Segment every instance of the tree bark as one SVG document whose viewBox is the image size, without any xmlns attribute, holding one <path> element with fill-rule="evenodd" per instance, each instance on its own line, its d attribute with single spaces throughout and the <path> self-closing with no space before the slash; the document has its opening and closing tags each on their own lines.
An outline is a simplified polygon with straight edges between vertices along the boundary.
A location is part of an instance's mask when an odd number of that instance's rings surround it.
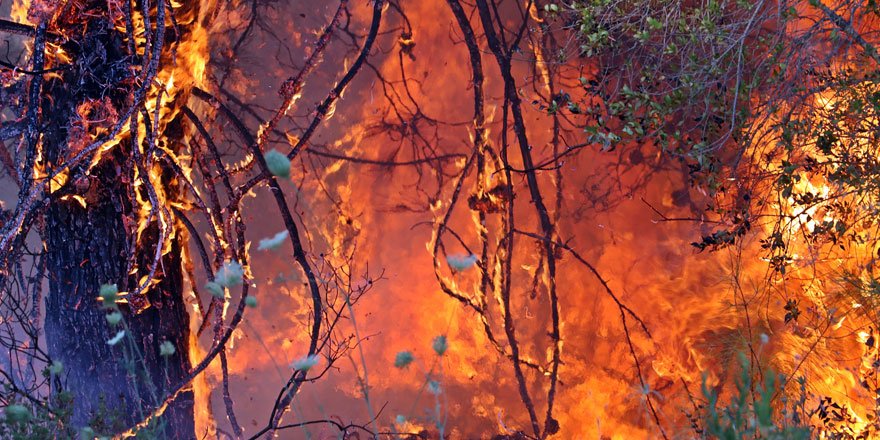
<svg viewBox="0 0 880 440">
<path fill-rule="evenodd" d="M 182 295 L 182 279 L 179 243 L 174 245 L 171 253 L 163 259 L 162 282 L 146 293 L 151 307 L 135 315 L 122 307 L 130 333 L 131 346 L 125 340 L 112 347 L 107 342 L 120 328 L 111 328 L 105 317 L 107 313 L 96 299 L 100 286 L 107 283 L 132 286 L 126 263 L 131 244 L 122 219 L 129 208 L 118 202 L 126 189 L 107 174 L 113 171 L 110 166 L 103 166 L 93 184 L 100 200 L 84 209 L 75 201 L 53 203 L 47 211 L 47 247 L 50 278 L 46 309 L 45 333 L 50 357 L 63 363 L 62 381 L 64 389 L 72 393 L 74 398 L 73 424 L 77 427 L 89 425 L 99 433 L 118 432 L 143 418 L 158 403 L 170 387 L 184 378 L 191 365 L 187 349 L 188 317 Z M 179 395 L 160 421 L 166 426 L 163 438 L 194 438 L 193 415 L 193 396 L 190 390 Z M 159 356 L 159 343 L 170 340 L 176 349 L 172 356 Z"/>
</svg>

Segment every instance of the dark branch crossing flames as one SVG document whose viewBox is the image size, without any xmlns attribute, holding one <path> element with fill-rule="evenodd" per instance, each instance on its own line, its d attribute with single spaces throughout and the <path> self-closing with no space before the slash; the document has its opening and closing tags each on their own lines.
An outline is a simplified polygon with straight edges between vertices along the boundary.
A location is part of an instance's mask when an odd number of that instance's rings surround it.
<svg viewBox="0 0 880 440">
<path fill-rule="evenodd" d="M 0 31 L 9 49 L 0 59 L 0 345 L 0 435 L 46 433 L 47 437 L 250 438 L 873 438 L 880 435 L 878 226 L 880 79 L 876 5 L 851 2 L 578 2 L 474 0 L 320 2 L 108 0 L 42 1 L 0 3 Z"/>
</svg>

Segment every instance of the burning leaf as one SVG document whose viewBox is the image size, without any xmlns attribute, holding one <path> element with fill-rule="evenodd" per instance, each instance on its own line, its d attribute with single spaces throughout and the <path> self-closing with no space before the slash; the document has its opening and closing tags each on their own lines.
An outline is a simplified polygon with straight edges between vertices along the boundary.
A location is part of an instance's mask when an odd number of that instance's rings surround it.
<svg viewBox="0 0 880 440">
<path fill-rule="evenodd" d="M 787 322 L 793 321 L 797 322 L 800 312 L 798 306 L 798 301 L 794 299 L 788 299 L 784 308 L 786 312 L 784 318 L 784 322 L 789 323 Z"/>
<path fill-rule="evenodd" d="M 66 201 L 71 199 L 77 202 L 83 209 L 87 209 L 87 203 L 84 197 L 80 195 L 73 194 L 71 195 L 66 195 L 61 197 L 60 199 Z"/>
<path fill-rule="evenodd" d="M 261 239 L 258 246 L 258 250 L 263 250 L 276 249 L 282 245 L 284 241 L 288 236 L 289 232 L 285 230 L 276 234 L 270 238 Z"/>
<path fill-rule="evenodd" d="M 468 197 L 468 204 L 470 209 L 488 214 L 495 213 L 499 213 L 504 211 L 505 205 L 513 199 L 512 195 L 508 188 L 504 185 L 498 185 L 486 192 L 481 194 L 473 194 Z"/>
<path fill-rule="evenodd" d="M 469 255 L 449 255 L 446 257 L 447 263 L 451 269 L 457 272 L 463 271 L 468 269 L 475 265 L 477 257 L 474 253 Z"/>
<path fill-rule="evenodd" d="M 290 177 L 291 164 L 289 159 L 283 154 L 274 149 L 265 154 L 264 157 L 265 161 L 270 172 L 277 177 L 281 177 L 286 179 Z"/>
<path fill-rule="evenodd" d="M 405 54 L 411 59 L 415 59 L 413 52 L 414 47 L 416 44 L 412 37 L 412 32 L 405 31 L 400 35 L 398 42 L 401 47 L 400 51 Z"/>
<path fill-rule="evenodd" d="M 291 368 L 298 371 L 307 372 L 313 367 L 317 365 L 319 361 L 319 357 L 316 355 L 309 355 L 294 361 L 291 364 Z"/>
<path fill-rule="evenodd" d="M 113 346 L 119 343 L 125 335 L 125 330 L 120 330 L 114 337 L 107 341 L 107 345 Z"/>
<path fill-rule="evenodd" d="M 117 111 L 109 97 L 101 99 L 88 99 L 77 106 L 76 113 L 72 116 L 70 124 L 67 157 L 71 158 L 87 147 L 95 138 L 106 133 L 111 125 L 118 120 L 119 116 Z"/>
</svg>

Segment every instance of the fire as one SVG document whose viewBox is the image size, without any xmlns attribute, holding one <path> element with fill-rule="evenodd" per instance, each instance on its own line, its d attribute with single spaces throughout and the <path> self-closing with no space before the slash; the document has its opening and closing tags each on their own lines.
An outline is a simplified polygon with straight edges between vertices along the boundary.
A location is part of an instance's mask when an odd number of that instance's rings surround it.
<svg viewBox="0 0 880 440">
<path fill-rule="evenodd" d="M 143 249 L 155 249 L 155 260 L 151 254 L 145 258 L 157 262 L 177 249 L 175 243 L 186 242 L 188 236 L 182 224 L 172 216 L 170 209 L 189 210 L 190 203 L 179 190 L 168 185 L 165 161 L 172 162 L 186 179 L 192 179 L 191 156 L 182 148 L 190 133 L 177 140 L 159 138 L 181 116 L 181 108 L 186 102 L 193 87 L 204 86 L 209 55 L 208 45 L 210 18 L 215 13 L 213 1 L 187 5 L 174 1 L 156 7 L 156 15 L 148 17 L 136 7 L 133 14 L 134 41 L 129 42 L 137 55 L 150 61 L 141 66 L 139 79 L 145 86 L 146 93 L 142 96 L 145 113 L 139 120 L 136 136 L 128 124 L 119 125 L 121 114 L 109 97 L 88 100 L 77 107 L 69 138 L 68 161 L 86 152 L 89 145 L 107 136 L 112 137 L 89 155 L 90 170 L 100 166 L 122 143 L 128 143 L 135 158 L 148 157 L 133 169 L 134 212 L 127 226 L 136 246 Z M 62 22 L 73 18 L 85 6 L 77 3 L 61 6 L 49 1 L 16 2 L 12 16 L 21 22 L 36 24 L 42 20 Z M 152 306 L 146 296 L 148 290 L 156 289 L 160 282 L 155 265 L 143 268 L 132 264 L 131 274 L 139 277 L 135 291 L 124 300 L 137 315 Z M 197 408 L 207 408 L 196 412 L 197 432 L 216 435 L 209 403 L 209 382 L 203 374 L 191 384 L 195 391 Z M 47 42 L 47 68 L 67 65 L 72 61 L 59 40 Z M 127 29 L 121 3 L 110 0 L 108 7 L 115 29 L 125 36 Z M 188 350 L 192 362 L 198 362 L 205 353 L 193 331 Z M 174 32 L 174 53 L 165 46 L 159 51 L 160 44 L 169 42 L 151 40 L 162 38 L 166 32 Z M 65 171 L 53 178 L 49 190 L 54 191 L 66 183 L 69 174 Z M 63 196 L 87 208 L 88 200 L 80 194 Z M 37 158 L 34 171 L 36 176 L 45 176 L 42 159 Z M 151 247 L 152 234 L 158 230 L 158 243 Z M 192 265 L 188 254 L 184 253 L 184 265 Z M 158 17 L 164 17 L 161 23 L 148 23 Z M 192 310 L 194 317 L 201 316 L 195 305 Z M 198 329 L 198 321 L 193 319 L 193 328 Z M 47 77 L 60 75 L 52 72 Z"/>
<path fill-rule="evenodd" d="M 773 239 L 764 245 L 775 257 L 767 260 L 781 268 L 784 276 L 776 277 L 777 302 L 787 297 L 785 322 L 797 322 L 792 327 L 775 329 L 771 337 L 780 339 L 769 353 L 773 364 L 788 377 L 809 377 L 808 404 L 820 408 L 811 421 L 820 426 L 828 421 L 827 414 L 834 413 L 848 432 L 871 436 L 877 427 L 869 420 L 877 410 L 869 384 L 875 375 L 873 363 L 877 358 L 870 313 L 863 312 L 863 302 L 868 299 L 849 283 L 870 283 L 876 241 L 869 230 L 860 230 L 858 225 L 845 225 L 840 206 L 849 206 L 858 211 L 871 212 L 870 201 L 828 177 L 791 161 L 776 156 L 778 160 L 766 164 L 766 169 L 783 176 L 792 175 L 790 195 L 771 202 L 769 211 L 787 214 L 782 225 L 765 224 L 765 233 Z M 876 154 L 870 141 L 863 138 L 838 146 L 823 145 L 821 136 L 816 144 L 805 147 L 796 161 L 834 164 L 843 147 L 855 156 Z M 832 116 L 838 108 L 850 104 L 831 90 L 813 95 L 816 110 L 811 120 L 817 124 L 832 124 L 842 131 L 852 129 L 850 121 L 838 121 Z M 865 238 L 841 244 L 810 239 L 828 231 L 851 231 Z M 770 156 L 773 147 L 759 144 L 750 154 L 758 161 Z M 861 129 L 876 126 L 877 117 L 869 116 L 859 121 Z M 786 247 L 786 255 L 772 251 L 778 247 Z M 829 438 L 834 434 L 820 431 L 821 438 Z M 843 407 L 829 407 L 831 402 L 839 402 Z"/>
<path fill-rule="evenodd" d="M 152 53 L 143 13 L 135 12 L 135 51 L 146 60 L 158 55 L 160 70 L 138 74 L 144 88 L 144 113 L 135 127 L 114 125 L 120 114 L 108 97 L 79 104 L 71 131 L 72 159 L 102 137 L 113 137 L 86 158 L 94 169 L 125 144 L 148 165 L 133 170 L 134 211 L 126 224 L 132 240 L 160 258 L 178 251 L 174 244 L 194 238 L 208 242 L 209 269 L 236 260 L 252 301 L 238 329 L 225 328 L 247 303 L 234 291 L 199 296 L 203 277 L 212 278 L 193 249 L 182 250 L 191 314 L 188 350 L 193 364 L 199 364 L 226 330 L 233 331 L 221 358 L 210 363 L 193 383 L 198 435 L 232 431 L 233 407 L 246 434 L 260 428 L 280 387 L 297 374 L 308 355 L 315 305 L 309 291 L 312 281 L 320 286 L 322 354 L 340 356 L 320 381 L 304 381 L 286 419 L 292 423 L 318 418 L 364 420 L 381 429 L 441 432 L 455 438 L 526 433 L 559 438 L 677 438 L 686 436 L 709 391 L 729 398 L 740 378 L 784 374 L 785 381 L 772 397 L 775 405 L 799 404 L 822 436 L 833 438 L 828 418 L 854 432 L 873 436 L 879 328 L 870 314 L 880 288 L 873 269 L 879 237 L 861 224 L 845 225 L 844 204 L 867 216 L 877 215 L 869 197 L 847 192 L 816 164 L 832 167 L 837 151 L 819 141 L 789 156 L 774 140 L 785 137 L 782 119 L 754 117 L 753 139 L 775 139 L 751 145 L 734 171 L 767 177 L 747 188 L 742 176 L 729 180 L 738 194 L 711 195 L 692 188 L 683 167 L 650 144 L 577 146 L 585 135 L 574 115 L 568 120 L 556 106 L 597 101 L 581 87 L 596 73 L 588 60 L 565 58 L 539 4 L 528 3 L 521 13 L 534 26 L 511 59 L 510 75 L 531 87 L 511 87 L 496 75 L 499 68 L 477 11 L 464 20 L 477 29 L 476 50 L 468 51 L 466 27 L 443 0 L 423 1 L 385 7 L 389 22 L 365 70 L 370 75 L 336 91 L 357 52 L 343 44 L 368 25 L 372 4 L 356 2 L 316 13 L 314 33 L 298 20 L 282 29 L 297 49 L 314 42 L 327 52 L 302 49 L 297 71 L 273 58 L 226 73 L 209 62 L 214 43 L 223 51 L 229 29 L 246 26 L 246 17 L 233 5 L 172 3 L 177 53 Z M 751 230 L 719 252 L 696 252 L 686 243 L 715 226 L 703 206 L 717 198 L 734 198 L 748 192 L 754 201 Z M 227 98 L 190 99 L 196 86 L 218 97 L 243 95 L 242 103 L 255 107 L 254 140 L 219 140 L 228 164 L 208 154 L 208 140 L 194 128 L 178 129 L 193 108 L 210 127 L 237 130 L 218 109 Z M 290 179 L 275 178 L 293 214 L 284 223 L 266 214 L 277 191 L 262 184 L 208 193 L 197 184 L 246 181 L 261 172 L 259 151 L 297 149 Z M 875 128 L 880 121 L 866 117 L 855 128 L 831 117 L 848 97 L 821 90 L 811 97 L 813 123 L 842 131 Z M 289 221 L 303 228 L 302 239 L 315 280 L 283 250 L 250 244 L 263 237 L 290 240 Z M 152 306 L 143 293 L 160 285 L 155 267 L 131 267 L 140 280 L 127 299 L 138 313 Z M 854 155 L 876 155 L 874 139 L 863 138 L 847 146 Z M 862 234 L 846 246 L 814 238 L 828 232 Z M 70 62 L 61 44 L 47 47 L 52 66 Z M 47 12 L 18 4 L 12 14 L 22 22 Z M 245 56 L 283 43 L 272 39 L 243 45 Z M 184 225 L 173 212 L 204 212 L 196 225 Z M 48 177 L 45 160 L 39 155 L 30 171 L 36 180 Z M 119 4 L 110 1 L 115 29 L 127 32 Z M 69 174 L 60 172 L 47 186 L 51 194 L 68 184 Z M 86 208 L 93 200 L 75 193 L 61 198 Z M 319 95 L 305 88 L 306 81 L 334 91 Z M 304 134 L 313 118 L 323 123 L 315 136 Z M 180 129 L 179 140 L 157 136 Z M 483 78 L 472 73 L 479 54 Z M 521 121 L 510 115 L 519 99 Z M 791 181 L 786 191 L 775 190 L 785 178 Z M 529 139 L 517 138 L 520 123 Z M 169 183 L 168 166 L 179 176 Z"/>
<path fill-rule="evenodd" d="M 481 317 L 439 291 L 440 284 L 484 307 L 496 307 L 502 300 L 495 286 L 487 297 L 479 296 L 482 271 L 490 272 L 489 285 L 501 285 L 502 255 L 456 273 L 449 270 L 446 259 L 432 257 L 439 237 L 437 226 L 449 210 L 456 181 L 435 191 L 427 188 L 428 200 L 417 199 L 400 190 L 417 188 L 420 176 L 414 169 L 396 168 L 389 175 L 342 160 L 329 160 L 310 184 L 299 186 L 290 196 L 305 204 L 303 222 L 315 226 L 314 245 L 332 265 L 345 265 L 353 253 L 386 271 L 378 292 L 365 296 L 355 309 L 360 334 L 375 335 L 365 344 L 372 399 L 392 402 L 391 414 L 404 414 L 425 402 L 418 391 L 431 365 L 417 365 L 398 374 L 391 363 L 400 350 L 412 350 L 418 359 L 431 360 L 430 340 L 438 334 L 447 334 L 451 347 L 443 359 L 442 387 L 450 394 L 450 432 L 458 438 L 491 433 L 511 434 L 527 424 L 507 362 L 483 331 L 485 325 L 497 326 L 500 316 Z M 647 419 L 646 399 L 660 395 L 669 409 L 687 398 L 678 381 L 683 376 L 698 390 L 701 372 L 720 363 L 700 347 L 711 333 L 734 330 L 733 315 L 722 301 L 708 301 L 701 295 L 720 284 L 721 263 L 712 257 L 699 256 L 686 267 L 679 261 L 695 259 L 681 242 L 693 232 L 686 227 L 658 229 L 644 218 L 645 206 L 631 199 L 612 212 L 561 220 L 559 229 L 578 236 L 577 248 L 594 249 L 587 254 L 628 304 L 643 304 L 638 309 L 653 332 L 653 342 L 638 334 L 635 343 L 656 375 L 644 388 L 635 380 L 616 309 L 600 292 L 596 279 L 569 257 L 562 257 L 557 283 L 564 286 L 562 328 L 564 337 L 561 393 L 556 414 L 562 428 L 560 438 L 591 438 L 602 435 L 626 438 L 658 434 Z M 307 317 L 299 273 L 291 275 L 283 262 L 255 254 L 254 268 L 259 289 L 281 294 L 274 307 L 257 309 L 248 322 L 255 328 L 244 331 L 244 341 L 229 355 L 233 374 L 246 379 L 252 396 L 266 395 L 271 387 L 253 381 L 259 374 L 271 374 L 300 355 L 306 340 L 301 328 Z M 454 240 L 445 242 L 445 255 L 480 253 L 475 237 L 485 237 L 493 248 L 501 246 L 495 216 L 514 196 L 502 190 L 508 183 L 498 159 L 501 108 L 486 108 L 484 124 L 442 132 L 443 151 L 457 151 L 457 145 L 479 145 L 485 164 L 463 182 L 458 209 L 450 214 L 450 223 L 468 233 L 465 250 Z M 337 122 L 338 135 L 328 149 L 353 158 L 409 160 L 393 152 L 411 130 L 428 129 L 415 117 L 403 125 L 393 119 L 377 120 L 377 87 L 362 92 L 352 88 L 336 110 L 336 121 L 369 121 L 351 126 Z M 446 46 L 448 11 L 438 25 L 428 18 L 448 9 L 443 1 L 408 5 L 407 13 L 417 31 L 405 40 L 415 42 L 418 56 L 405 62 L 407 72 L 426 71 L 440 58 L 460 66 L 468 65 L 464 49 Z M 470 81 L 467 69 L 449 69 L 430 77 L 430 87 L 410 89 L 425 115 L 469 114 L 471 96 L 452 96 L 443 90 L 456 90 Z M 339 374 L 312 393 L 304 392 L 302 406 L 332 407 L 334 411 L 357 411 L 362 394 L 354 376 Z M 515 306 L 525 330 L 523 361 L 543 367 L 552 356 L 548 346 L 534 342 L 542 339 L 543 328 L 529 325 L 547 305 L 545 296 L 524 294 Z M 610 159 L 585 157 L 567 162 L 565 168 L 583 170 L 569 186 L 589 188 L 591 173 L 611 165 Z M 516 257 L 514 277 L 524 285 L 539 272 L 538 252 Z M 663 199 L 683 184 L 671 174 L 656 178 L 651 194 Z M 383 77 L 399 78 L 399 60 L 394 57 L 378 67 Z M 446 174 L 458 174 L 469 165 L 466 156 L 445 163 Z M 548 125 L 539 111 L 529 110 L 535 134 Z M 667 315 L 683 312 L 681 323 L 669 324 Z M 417 429 L 425 425 L 406 416 L 406 426 Z M 426 203 L 426 214 L 407 209 Z M 550 372 L 545 368 L 526 374 L 546 376 Z M 536 148 L 549 142 L 537 133 Z M 294 282 L 274 281 L 280 272 Z M 329 191 L 335 201 L 329 204 L 321 192 Z M 546 271 L 538 275 L 541 285 L 547 284 Z M 661 208 L 678 209 L 670 199 Z M 518 194 L 517 202 L 525 209 L 524 195 Z M 583 203 L 584 193 L 568 203 Z M 435 169 L 424 173 L 436 178 Z"/>
</svg>

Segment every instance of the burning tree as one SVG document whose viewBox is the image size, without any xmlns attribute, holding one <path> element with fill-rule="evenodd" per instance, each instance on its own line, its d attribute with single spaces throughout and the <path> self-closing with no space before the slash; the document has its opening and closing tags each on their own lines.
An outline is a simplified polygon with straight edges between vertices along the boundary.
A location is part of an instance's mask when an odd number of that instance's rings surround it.
<svg viewBox="0 0 880 440">
<path fill-rule="evenodd" d="M 541 438 L 606 434 L 667 436 L 689 426 L 704 437 L 742 428 L 750 435 L 784 434 L 789 424 L 837 434 L 875 433 L 874 423 L 863 422 L 876 395 L 874 235 L 876 212 L 876 61 L 872 5 L 746 2 L 459 2 L 344 1 L 312 10 L 266 2 L 40 1 L 14 5 L 0 25 L 15 56 L 2 60 L 0 156 L 11 191 L 0 221 L 0 265 L 5 423 L 51 436 L 152 434 L 164 438 L 271 436 L 281 430 L 324 425 L 346 436 L 357 431 L 373 436 L 425 433 Z M 328 416 L 282 422 L 307 385 L 338 373 L 340 359 L 352 360 L 348 389 L 366 404 L 360 424 Z M 296 351 L 278 389 L 267 379 L 258 397 L 271 403 L 255 417 L 232 392 L 246 374 L 243 357 L 260 355 L 232 343 L 268 328 L 278 347 L 261 343 L 273 363 L 275 350 Z M 404 372 L 419 358 L 406 349 L 411 325 L 431 328 L 433 360 L 414 384 L 400 385 L 395 374 L 367 372 L 390 359 Z M 376 401 L 407 387 L 434 395 L 427 415 L 386 417 Z M 368 270 L 375 259 L 390 267 L 384 296 L 372 309 L 360 299 L 387 275 Z M 777 387 L 768 368 L 825 382 L 799 393 L 790 380 Z M 729 381 L 739 384 L 728 427 L 716 407 Z M 634 237 L 632 218 L 649 215 L 657 222 L 652 240 Z M 641 265 L 626 254 L 650 253 L 660 277 L 619 268 Z M 727 286 L 720 295 L 697 275 L 722 268 Z M 853 372 L 833 370 L 826 365 L 834 352 L 847 352 Z M 452 410 L 448 399 L 472 394 L 477 411 Z M 353 306 L 361 303 L 372 317 L 388 308 L 390 320 L 360 320 Z M 853 392 L 844 380 L 859 381 L 862 393 L 840 402 L 828 395 Z M 431 262 L 418 261 L 408 242 L 426 244 Z M 472 347 L 467 355 L 450 348 L 447 331 Z M 385 332 L 406 335 L 385 346 L 367 344 Z M 673 257 L 688 256 L 702 269 L 676 269 Z M 225 421 L 212 417 L 212 386 Z M 664 311 L 700 328 L 671 324 Z M 766 420 L 772 404 L 781 411 L 780 421 Z M 265 327 L 245 315 L 283 322 Z M 478 369 L 501 360 L 494 376 Z M 737 350 L 747 361 L 729 368 Z M 450 356 L 464 367 L 449 373 Z M 744 428 L 746 406 L 755 422 Z M 676 281 L 665 293 L 654 285 Z"/>
<path fill-rule="evenodd" d="M 263 149 L 269 136 L 300 95 L 306 78 L 319 63 L 333 31 L 348 13 L 345 2 L 341 3 L 298 72 L 283 83 L 279 111 L 255 134 L 211 93 L 202 89 L 209 49 L 207 33 L 220 9 L 214 3 L 100 2 L 33 2 L 18 9 L 27 15 L 20 22 L 2 21 L 2 30 L 28 39 L 28 69 L 4 62 L 3 108 L 13 117 L 3 125 L 3 140 L 16 139 L 3 150 L 3 163 L 9 179 L 18 186 L 18 203 L 4 216 L 2 247 L 5 325 L 10 357 L 5 358 L 4 381 L 10 391 L 5 403 L 25 398 L 61 428 L 55 435 L 73 435 L 77 429 L 128 436 L 151 429 L 164 438 L 194 438 L 194 381 L 217 358 L 226 377 L 226 348 L 247 307 L 257 301 L 248 291 L 251 278 L 241 203 L 253 186 L 266 185 L 273 191 L 294 259 L 304 274 L 314 304 L 307 358 L 324 351 L 331 362 L 347 349 L 331 336 L 336 322 L 369 286 L 341 291 L 344 280 L 319 290 L 316 272 L 302 245 L 299 228 L 276 179 L 289 176 L 290 161 L 300 149 L 300 145 L 287 155 Z M 313 126 L 301 136 L 302 146 L 364 62 L 378 31 L 382 2 L 376 2 L 368 34 L 357 59 L 315 112 Z M 241 161 L 231 170 L 226 163 L 232 155 L 222 150 L 195 109 L 199 104 L 213 118 L 224 117 L 236 127 Z M 310 369 L 298 368 L 279 394 L 264 432 L 274 431 Z M 200 334 L 209 328 L 212 335 L 210 347 L 201 358 L 192 358 Z M 202 264 L 210 303 L 204 305 L 194 263 Z M 242 436 L 224 380 L 224 391 L 234 435 Z M 333 279 L 332 269 L 325 266 L 325 280 Z M 241 289 L 232 304 L 231 289 Z M 248 173 L 252 176 L 241 184 L 236 180 Z M 210 241 L 206 246 L 199 226 Z M 188 309 L 200 314 L 192 320 Z"/>
<path fill-rule="evenodd" d="M 46 381 L 72 407 L 55 409 L 71 412 L 71 426 L 82 427 L 97 419 L 96 429 L 117 430 L 146 416 L 149 409 L 166 404 L 165 416 L 171 437 L 192 437 L 193 394 L 181 386 L 192 368 L 189 352 L 189 319 L 183 294 L 185 234 L 181 217 L 172 212 L 185 208 L 182 155 L 186 133 L 181 110 L 204 69 L 198 56 L 178 56 L 178 48 L 204 54 L 206 47 L 198 40 L 210 12 L 193 3 L 172 11 L 165 3 L 146 4 L 136 13 L 130 5 L 89 2 L 61 5 L 34 1 L 27 10 L 27 19 L 36 27 L 16 27 L 33 38 L 31 69 L 20 74 L 15 70 L 5 72 L 4 102 L 21 116 L 6 127 L 13 134 L 21 133 L 17 146 L 4 152 L 4 166 L 19 188 L 18 204 L 3 224 L 4 287 L 9 292 L 29 293 L 31 302 L 11 294 L 3 299 L 26 329 L 28 361 L 9 369 L 10 376 L 27 366 L 33 375 L 35 361 L 50 362 L 55 368 Z M 35 254 L 28 250 L 28 235 L 34 233 L 45 244 Z M 35 329 L 42 306 L 44 278 L 48 280 L 42 330 Z M 33 265 L 30 279 L 16 278 L 13 268 Z M 46 336 L 45 353 L 37 338 L 42 333 Z M 8 376 L 12 384 L 22 383 L 20 377 Z M 106 311 L 96 300 L 99 289 Z M 29 386 L 42 384 L 32 377 Z"/>
</svg>

